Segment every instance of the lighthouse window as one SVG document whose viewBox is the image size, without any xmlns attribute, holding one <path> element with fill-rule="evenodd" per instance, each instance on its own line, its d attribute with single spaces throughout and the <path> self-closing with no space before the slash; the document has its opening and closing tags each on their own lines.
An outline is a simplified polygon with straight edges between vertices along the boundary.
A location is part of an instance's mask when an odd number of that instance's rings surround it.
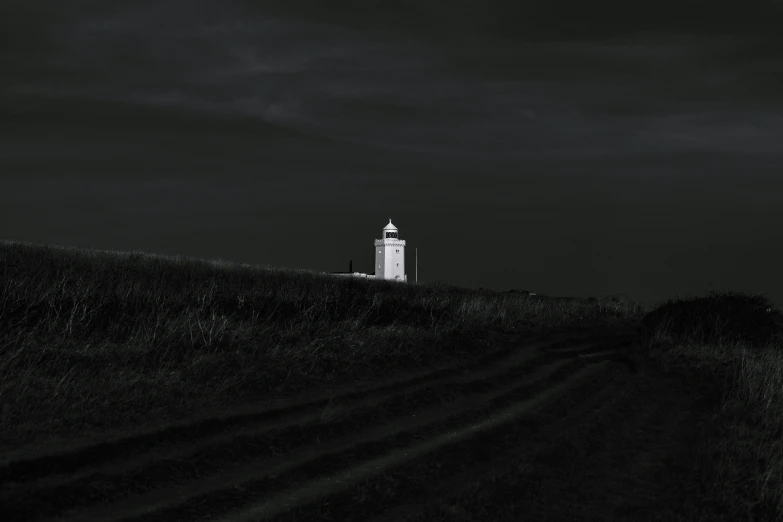
<svg viewBox="0 0 783 522">
<path fill-rule="evenodd" d="M 397 248 L 396 253 L 399 253 L 399 249 L 398 250 Z"/>
<path fill-rule="evenodd" d="M 381 253 L 381 250 L 379 250 L 378 253 Z"/>
<path fill-rule="evenodd" d="M 398 266 L 396 267 L 399 267 L 399 263 L 395 264 Z"/>
</svg>

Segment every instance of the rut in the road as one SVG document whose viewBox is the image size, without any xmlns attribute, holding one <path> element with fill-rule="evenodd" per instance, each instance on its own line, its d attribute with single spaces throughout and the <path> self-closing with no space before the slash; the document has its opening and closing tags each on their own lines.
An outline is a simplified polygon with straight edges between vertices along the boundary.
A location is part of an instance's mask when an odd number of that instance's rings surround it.
<svg viewBox="0 0 783 522">
<path fill-rule="evenodd" d="M 496 433 L 491 444 L 485 447 L 470 447 L 452 459 L 447 454 L 439 457 L 438 467 L 442 470 L 442 478 L 434 480 L 418 470 L 428 464 L 420 462 L 407 471 L 399 470 L 400 478 L 412 492 L 404 495 L 397 492 L 391 509 L 378 509 L 378 499 L 371 501 L 377 507 L 364 515 L 372 522 L 429 521 L 454 516 L 454 520 L 461 520 L 462 509 L 453 505 L 453 500 L 463 498 L 467 490 L 485 477 L 510 466 L 542 473 L 547 473 L 548 460 L 568 454 L 569 441 L 576 436 L 585 436 L 597 426 L 605 427 L 620 420 L 633 406 L 639 395 L 639 388 L 622 369 L 611 368 L 601 374 L 545 411 L 518 421 L 504 433 Z M 347 501 L 355 501 L 354 496 Z"/>
<path fill-rule="evenodd" d="M 586 359 L 573 358 L 579 354 L 523 348 L 502 358 L 492 356 L 468 373 L 463 369 L 454 369 L 431 378 L 420 376 L 405 383 L 379 388 L 353 400 L 350 392 L 346 393 L 341 417 L 325 421 L 319 418 L 323 403 L 315 402 L 304 408 L 294 404 L 287 424 L 283 415 L 278 416 L 277 423 L 265 423 L 253 418 L 251 428 L 215 435 L 207 428 L 208 437 L 174 450 L 174 456 L 161 458 L 165 453 L 140 453 L 142 464 L 134 467 L 129 459 L 114 463 L 109 458 L 97 459 L 98 471 L 85 471 L 80 475 L 37 478 L 32 489 L 26 484 L 5 492 L 1 500 L 10 520 L 31 520 L 37 515 L 54 515 L 70 510 L 75 520 L 100 519 L 114 520 L 116 516 L 168 520 L 184 515 L 186 519 L 205 506 L 212 512 L 240 507 L 260 494 L 271 494 L 283 487 L 305 481 L 320 470 L 336 469 L 337 464 L 369 458 L 439 430 L 447 430 L 488 414 L 494 406 L 481 407 L 483 401 L 514 401 L 513 394 L 533 396 L 554 386 L 571 372 L 588 363 Z M 585 354 L 605 351 L 621 341 L 614 341 L 607 346 L 595 342 L 582 347 Z M 468 398 L 449 407 L 438 406 L 460 394 Z M 185 489 L 169 487 L 183 480 L 191 482 Z M 90 509 L 90 504 L 99 502 L 112 504 Z M 172 503 L 172 495 L 183 495 L 183 500 Z M 408 415 L 421 410 L 419 420 Z M 358 455 L 350 452 L 365 443 Z M 577 339 L 565 339 L 560 345 L 572 343 Z M 288 482 L 280 480 L 285 473 L 289 474 Z M 63 459 L 66 468 L 75 464 Z M 330 441 L 330 447 L 316 445 Z M 232 489 L 235 483 L 241 484 L 241 489 Z M 611 350 L 601 357 L 611 358 Z M 394 430 L 388 426 L 396 419 Z M 251 464 L 240 464 L 254 458 Z M 83 466 L 89 470 L 89 459 Z"/>
<path fill-rule="evenodd" d="M 495 410 L 486 419 L 451 433 L 443 433 L 410 447 L 399 448 L 380 459 L 353 466 L 336 475 L 328 476 L 280 496 L 266 500 L 239 513 L 230 513 L 219 521 L 248 522 L 258 520 L 314 520 L 331 517 L 342 520 L 367 520 L 374 515 L 394 508 L 393 516 L 380 519 L 393 521 L 413 505 L 421 504 L 440 489 L 453 486 L 491 465 L 493 458 L 496 462 L 505 458 L 502 453 L 522 450 L 532 452 L 537 448 L 521 437 L 545 432 L 550 442 L 557 439 L 577 418 L 595 413 L 602 401 L 610 401 L 612 395 L 617 393 L 621 384 L 617 382 L 610 386 L 606 378 L 607 360 L 581 369 L 557 387 L 531 399 L 514 403 L 511 407 Z"/>
<path fill-rule="evenodd" d="M 471 362 L 436 370 L 427 369 L 381 383 L 360 387 L 348 385 L 329 393 L 321 392 L 309 397 L 298 397 L 279 400 L 261 406 L 240 407 L 234 412 L 225 412 L 212 416 L 199 417 L 193 420 L 109 440 L 77 441 L 69 445 L 58 443 L 48 449 L 33 448 L 14 451 L 0 457 L 0 483 L 32 481 L 55 474 L 75 473 L 83 469 L 117 461 L 118 456 L 137 457 L 159 448 L 167 452 L 172 446 L 212 437 L 219 437 L 234 430 L 260 425 L 267 425 L 294 415 L 317 411 L 335 401 L 343 403 L 358 399 L 376 398 L 418 385 L 422 385 L 455 375 L 476 371 L 493 372 L 506 363 L 508 355 L 519 352 L 519 346 L 509 345 Z M 525 341 L 524 350 L 531 348 L 569 346 L 580 343 L 597 342 L 606 338 L 605 334 L 539 336 Z M 630 335 L 630 329 L 623 334 Z"/>
<path fill-rule="evenodd" d="M 643 380 L 625 388 L 628 394 L 614 398 L 594 414 L 574 418 L 574 424 L 559 437 L 533 437 L 530 442 L 536 450 L 497 451 L 493 466 L 468 467 L 460 478 L 438 488 L 430 488 L 431 495 L 419 503 L 406 503 L 370 522 L 422 522 L 470 520 L 537 520 L 560 521 L 624 520 L 645 521 L 704 520 L 724 520 L 722 507 L 702 505 L 706 500 L 696 465 L 699 461 L 695 451 L 698 441 L 709 434 L 714 397 L 697 394 L 679 379 L 650 370 Z"/>
</svg>

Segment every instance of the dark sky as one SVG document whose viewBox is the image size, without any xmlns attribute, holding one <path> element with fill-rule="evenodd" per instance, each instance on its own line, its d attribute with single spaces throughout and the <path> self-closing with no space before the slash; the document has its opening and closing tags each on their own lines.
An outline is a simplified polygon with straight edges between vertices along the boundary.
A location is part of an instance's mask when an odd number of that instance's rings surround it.
<svg viewBox="0 0 783 522">
<path fill-rule="evenodd" d="M 648 305 L 669 297 L 702 294 L 709 287 L 763 293 L 783 305 L 783 4 L 779 1 L 708 2 L 685 0 L 642 3 L 614 1 L 406 1 L 328 2 L 317 0 L 124 2 L 3 0 L 0 19 L 0 238 L 204 257 L 323 271 L 356 270 L 372 272 L 373 244 L 390 216 L 407 243 L 407 277 L 414 279 L 414 248 L 419 248 L 419 280 L 498 289 L 519 288 L 552 295 L 597 296 L 621 293 Z"/>
</svg>

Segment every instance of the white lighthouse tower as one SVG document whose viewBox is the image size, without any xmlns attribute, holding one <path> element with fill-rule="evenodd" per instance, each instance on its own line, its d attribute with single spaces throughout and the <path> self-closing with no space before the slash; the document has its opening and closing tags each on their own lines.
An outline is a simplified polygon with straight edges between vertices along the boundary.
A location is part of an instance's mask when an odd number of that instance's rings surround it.
<svg viewBox="0 0 783 522">
<path fill-rule="evenodd" d="M 383 228 L 382 239 L 374 241 L 375 251 L 375 279 L 379 279 L 396 280 L 402 282 L 407 282 L 407 277 L 405 270 L 405 241 L 398 238 L 398 229 L 394 226 L 389 217 L 389 223 Z"/>
</svg>

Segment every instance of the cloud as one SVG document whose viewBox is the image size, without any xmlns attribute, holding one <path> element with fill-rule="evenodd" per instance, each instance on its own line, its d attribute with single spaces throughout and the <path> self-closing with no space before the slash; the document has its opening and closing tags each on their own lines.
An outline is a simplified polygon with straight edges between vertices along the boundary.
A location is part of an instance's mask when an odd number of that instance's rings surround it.
<svg viewBox="0 0 783 522">
<path fill-rule="evenodd" d="M 387 24 L 402 23 L 410 9 L 445 14 L 442 23 L 497 23 L 514 19 L 516 6 L 524 5 L 530 16 L 511 40 L 454 40 L 449 47 L 409 38 L 396 31 L 381 33 L 351 31 L 345 20 L 326 25 L 302 19 L 320 17 L 320 11 L 299 10 L 296 18 L 279 18 L 241 3 L 205 2 L 196 9 L 180 0 L 145 4 L 114 4 L 77 15 L 53 4 L 48 18 L 17 5 L 22 21 L 36 27 L 28 33 L 51 45 L 6 47 L 2 58 L 10 71 L 0 98 L 0 107 L 32 107 L 38 101 L 73 124 L 156 131 L 222 133 L 232 125 L 271 136 L 287 127 L 349 141 L 475 157 L 609 154 L 666 152 L 686 148 L 758 151 L 774 146 L 782 131 L 780 121 L 764 117 L 764 111 L 776 111 L 783 101 L 783 70 L 774 33 L 674 35 L 650 29 L 682 7 L 684 16 L 707 8 L 705 3 L 663 1 L 640 6 L 652 20 L 637 27 L 622 20 L 637 20 L 621 6 L 594 27 L 588 22 L 616 4 L 612 2 L 584 3 L 458 3 L 472 9 L 470 17 L 451 2 L 368 4 L 367 8 L 387 7 L 399 15 Z M 629 31 L 644 26 L 647 32 L 610 40 L 596 38 L 575 42 L 564 37 L 532 42 L 524 36 L 524 27 L 562 27 L 580 12 L 586 16 L 583 26 L 597 34 L 615 22 Z M 735 19 L 750 20 L 758 4 L 752 0 Z M 725 4 L 717 4 L 705 19 L 719 20 Z M 11 36 L 19 44 L 26 37 L 19 31 Z M 262 125 L 247 127 L 247 119 Z"/>
</svg>

